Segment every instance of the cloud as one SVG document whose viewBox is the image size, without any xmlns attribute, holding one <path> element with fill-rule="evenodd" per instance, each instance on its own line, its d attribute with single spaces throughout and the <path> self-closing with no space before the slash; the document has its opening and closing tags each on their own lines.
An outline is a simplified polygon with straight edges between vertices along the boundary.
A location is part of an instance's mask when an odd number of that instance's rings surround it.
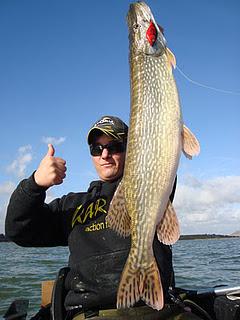
<svg viewBox="0 0 240 320">
<path fill-rule="evenodd" d="M 32 150 L 32 149 L 31 145 L 27 145 L 19 147 L 18 151 L 20 155 L 21 154 L 24 154 Z"/>
<path fill-rule="evenodd" d="M 33 158 L 32 153 L 32 149 L 31 145 L 25 145 L 18 148 L 17 153 L 16 159 L 13 160 L 6 168 L 7 173 L 11 174 L 17 177 L 17 180 L 26 176 L 26 171 L 27 167 L 31 162 Z M 10 180 L 6 180 L 8 181 L 1 182 L 0 187 L 0 233 L 3 232 L 4 228 L 4 224 L 7 206 L 11 195 L 14 190 L 16 187 L 16 183 Z"/>
<path fill-rule="evenodd" d="M 0 185 L 0 201 L 1 199 L 0 206 L 0 233 L 4 233 L 4 225 L 7 207 L 10 197 L 16 186 L 16 185 L 14 182 L 10 181 L 6 181 L 1 184 Z"/>
<path fill-rule="evenodd" d="M 48 144 L 59 145 L 65 142 L 66 138 L 67 137 L 58 137 L 60 138 L 52 137 L 42 137 L 42 142 Z"/>
<path fill-rule="evenodd" d="M 12 193 L 15 188 L 15 183 L 14 183 L 11 181 L 8 181 L 4 182 L 4 183 L 0 185 L 0 196 L 4 195 L 4 196 Z"/>
<path fill-rule="evenodd" d="M 19 178 L 21 178 L 25 176 L 25 172 L 28 164 L 32 161 L 32 147 L 29 145 L 25 145 L 27 146 L 21 146 L 18 150 L 18 154 L 17 159 L 13 160 L 13 162 L 8 166 L 7 167 L 7 171 L 8 173 L 12 173 L 18 177 Z"/>
<path fill-rule="evenodd" d="M 5 225 L 5 220 L 7 205 L 6 203 L 2 205 L 0 205 L 0 234 L 4 233 Z"/>
<path fill-rule="evenodd" d="M 227 234 L 236 231 L 240 225 L 240 196 L 239 192 L 240 188 L 240 176 L 225 176 L 201 181 L 189 175 L 183 182 L 178 184 L 177 190 L 174 202 L 174 206 L 180 221 L 182 233 L 223 233 Z"/>
<path fill-rule="evenodd" d="M 56 199 L 56 196 L 53 190 L 51 188 L 49 189 L 48 189 L 46 193 L 46 197 L 45 202 L 48 203 L 49 203 L 55 199 Z"/>
</svg>

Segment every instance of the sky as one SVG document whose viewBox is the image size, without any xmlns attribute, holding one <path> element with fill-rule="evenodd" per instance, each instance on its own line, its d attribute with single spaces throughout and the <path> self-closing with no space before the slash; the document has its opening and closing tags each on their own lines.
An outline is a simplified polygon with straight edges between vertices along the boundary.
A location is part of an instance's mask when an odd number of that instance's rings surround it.
<svg viewBox="0 0 240 320">
<path fill-rule="evenodd" d="M 93 123 L 103 115 L 116 115 L 129 124 L 130 105 L 128 49 L 128 32 L 125 18 L 131 1 L 125 0 L 104 0 L 100 1 L 62 0 L 0 0 L 0 106 L 1 110 L 0 127 L 0 233 L 4 233 L 4 223 L 7 205 L 11 194 L 21 180 L 30 176 L 47 152 L 47 144 L 52 142 L 56 150 L 56 155 L 67 161 L 67 176 L 62 185 L 50 188 L 47 193 L 47 202 L 66 193 L 86 190 L 91 181 L 97 179 L 86 141 L 87 132 Z M 176 56 L 178 68 L 173 71 L 177 84 L 185 123 L 197 137 L 201 145 L 201 152 L 199 156 L 190 161 L 182 155 L 178 170 L 178 185 L 173 205 L 178 215 L 182 234 L 205 233 L 215 233 L 230 234 L 240 229 L 240 151 L 239 147 L 240 129 L 239 123 L 240 113 L 240 61 L 239 56 L 240 4 L 239 0 L 204 0 L 200 1 L 182 0 L 148 0 L 148 4 L 151 8 L 157 21 L 164 29 L 168 46 Z"/>
</svg>

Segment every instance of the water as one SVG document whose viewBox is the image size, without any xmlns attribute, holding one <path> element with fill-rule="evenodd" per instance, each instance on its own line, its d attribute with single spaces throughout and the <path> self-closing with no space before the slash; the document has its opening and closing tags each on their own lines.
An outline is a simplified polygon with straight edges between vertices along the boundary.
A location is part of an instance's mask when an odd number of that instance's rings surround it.
<svg viewBox="0 0 240 320">
<path fill-rule="evenodd" d="M 218 285 L 240 286 L 240 238 L 235 239 L 222 239 L 177 241 L 173 248 L 174 260 L 174 264 L 176 283 L 177 286 L 191 289 L 219 286 Z"/>
<path fill-rule="evenodd" d="M 26 248 L 20 247 L 12 243 L 0 243 L 0 254 L 1 260 L 0 271 L 0 318 L 1 320 L 11 302 L 18 298 L 29 299 L 30 303 L 29 308 L 29 315 L 34 315 L 39 310 L 41 301 L 41 282 L 45 280 L 51 280 L 56 278 L 57 272 L 62 266 L 67 266 L 68 256 L 68 248 L 63 247 L 49 248 Z"/>
<path fill-rule="evenodd" d="M 1 258 L 0 273 L 0 319 L 2 317 L 11 302 L 16 299 L 25 298 L 30 300 L 29 315 L 33 315 L 40 309 L 41 293 L 41 281 L 55 279 L 58 270 L 62 267 L 67 265 L 68 255 L 68 249 L 63 247 L 51 248 L 23 248 L 11 243 L 0 243 L 0 254 Z M 240 285 L 240 238 L 235 239 L 207 240 L 198 240 L 178 241 L 173 248 L 176 282 L 176 286 L 192 289 L 222 285 L 228 285 L 233 286 Z"/>
</svg>

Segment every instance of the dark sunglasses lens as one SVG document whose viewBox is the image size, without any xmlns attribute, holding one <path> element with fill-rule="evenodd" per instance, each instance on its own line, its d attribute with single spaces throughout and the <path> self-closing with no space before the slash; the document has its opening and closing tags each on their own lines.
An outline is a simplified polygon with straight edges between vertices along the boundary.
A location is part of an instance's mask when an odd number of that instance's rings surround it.
<svg viewBox="0 0 240 320">
<path fill-rule="evenodd" d="M 90 148 L 90 152 L 92 156 L 99 156 L 101 155 L 104 148 L 106 148 L 110 154 L 119 153 L 124 152 L 126 148 L 125 144 L 121 142 L 110 142 L 109 144 L 105 145 L 91 145 Z"/>
<path fill-rule="evenodd" d="M 107 148 L 109 152 L 109 153 L 113 154 L 116 153 L 120 153 L 125 151 L 125 147 L 123 143 L 119 142 L 115 142 L 113 143 L 109 143 L 109 146 L 108 144 Z"/>
<path fill-rule="evenodd" d="M 103 153 L 102 152 L 103 149 L 101 145 L 91 145 L 90 148 L 90 154 L 93 156 L 99 156 Z"/>
</svg>

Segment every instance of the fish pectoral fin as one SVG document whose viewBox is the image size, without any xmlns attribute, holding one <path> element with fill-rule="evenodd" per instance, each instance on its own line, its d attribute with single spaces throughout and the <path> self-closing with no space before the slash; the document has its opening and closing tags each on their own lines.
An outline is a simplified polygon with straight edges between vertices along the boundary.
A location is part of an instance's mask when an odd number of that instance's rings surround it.
<svg viewBox="0 0 240 320">
<path fill-rule="evenodd" d="M 131 231 L 131 219 L 128 213 L 126 206 L 125 198 L 124 193 L 124 186 L 123 181 L 121 181 L 115 192 L 115 193 L 109 207 L 108 214 L 106 218 L 107 226 L 116 231 L 120 236 L 126 237 L 130 235 Z"/>
<path fill-rule="evenodd" d="M 141 298 L 146 304 L 154 309 L 160 310 L 164 307 L 164 302 L 163 291 L 159 272 L 157 264 L 153 256 L 149 268 L 139 269 L 133 269 L 129 262 L 130 260 L 129 257 L 123 271 L 118 291 L 117 298 L 117 308 L 125 308 L 133 306 Z"/>
<path fill-rule="evenodd" d="M 172 71 L 172 66 L 175 70 L 176 66 L 176 60 L 175 56 L 172 51 L 168 48 L 166 48 L 166 53 L 169 64 L 169 70 Z"/>
<path fill-rule="evenodd" d="M 193 156 L 197 156 L 200 152 L 200 145 L 197 139 L 194 135 L 190 130 L 190 129 L 183 125 L 182 138 L 182 149 L 184 154 L 187 158 L 192 159 Z"/>
<path fill-rule="evenodd" d="M 178 219 L 175 211 L 171 202 L 169 200 L 168 205 L 160 222 L 157 227 L 157 232 L 158 240 L 163 243 L 167 245 L 173 244 L 174 243 L 179 239 L 180 235 L 180 229 Z"/>
</svg>

